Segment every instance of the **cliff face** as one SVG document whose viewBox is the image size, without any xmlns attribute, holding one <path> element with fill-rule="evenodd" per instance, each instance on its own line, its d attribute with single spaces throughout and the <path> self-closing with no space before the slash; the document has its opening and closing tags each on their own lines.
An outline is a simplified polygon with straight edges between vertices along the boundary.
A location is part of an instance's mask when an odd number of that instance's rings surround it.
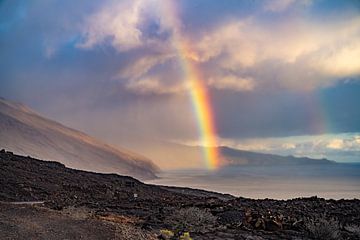
<svg viewBox="0 0 360 240">
<path fill-rule="evenodd" d="M 109 146 L 96 139 L 76 130 L 67 127 L 54 121 L 44 118 L 22 104 L 11 102 L 0 98 L 0 147 L 13 152 L 24 155 L 28 155 L 42 159 L 49 159 L 58 161 L 64 164 L 68 167 L 85 170 L 107 173 L 115 173 L 132 176 L 142 179 L 148 179 L 155 178 L 158 167 L 148 159 L 142 156 L 124 149 L 120 149 Z"/>
</svg>

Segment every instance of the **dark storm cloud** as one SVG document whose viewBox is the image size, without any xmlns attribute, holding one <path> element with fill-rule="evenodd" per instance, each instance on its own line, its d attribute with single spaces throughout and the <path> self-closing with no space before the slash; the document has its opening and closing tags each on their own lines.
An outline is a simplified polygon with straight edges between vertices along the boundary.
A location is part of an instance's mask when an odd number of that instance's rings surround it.
<svg viewBox="0 0 360 240">
<path fill-rule="evenodd" d="M 360 132 L 360 109 L 358 106 L 360 95 L 360 86 L 359 81 L 353 81 L 351 82 L 344 82 L 338 85 L 310 93 L 306 92 L 302 93 L 279 91 L 265 91 L 254 93 L 249 93 L 231 94 L 227 93 L 225 97 L 223 92 L 213 92 L 214 109 L 216 113 L 218 129 L 222 137 L 227 138 L 278 137 L 306 135 L 312 135 L 328 133 Z"/>
</svg>

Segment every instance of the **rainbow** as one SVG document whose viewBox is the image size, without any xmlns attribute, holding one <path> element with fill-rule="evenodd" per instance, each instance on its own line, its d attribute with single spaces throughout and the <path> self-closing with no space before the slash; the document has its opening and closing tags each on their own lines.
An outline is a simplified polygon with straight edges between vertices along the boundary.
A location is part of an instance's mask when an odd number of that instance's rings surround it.
<svg viewBox="0 0 360 240">
<path fill-rule="evenodd" d="M 214 121 L 214 116 L 212 110 L 211 103 L 208 91 L 200 70 L 197 67 L 194 60 L 194 52 L 191 47 L 191 45 L 183 36 L 180 31 L 182 26 L 178 20 L 175 4 L 174 6 L 175 1 L 170 1 L 166 0 L 161 2 L 165 8 L 164 13 L 172 26 L 174 30 L 173 40 L 173 44 L 175 48 L 185 76 L 185 80 L 189 90 L 194 111 L 196 116 L 199 132 L 201 145 L 203 148 L 203 152 L 206 165 L 209 170 L 213 170 L 218 168 L 220 163 L 220 154 L 217 147 L 217 137 Z"/>
</svg>

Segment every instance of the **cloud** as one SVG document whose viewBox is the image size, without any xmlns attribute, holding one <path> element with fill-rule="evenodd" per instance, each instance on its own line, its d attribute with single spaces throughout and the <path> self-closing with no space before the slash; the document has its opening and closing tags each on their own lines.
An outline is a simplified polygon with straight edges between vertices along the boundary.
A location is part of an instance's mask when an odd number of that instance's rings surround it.
<svg viewBox="0 0 360 240">
<path fill-rule="evenodd" d="M 257 138 L 237 140 L 235 139 L 219 139 L 222 145 L 249 151 L 258 151 L 268 153 L 272 153 L 284 155 L 292 155 L 301 157 L 303 156 L 319 158 L 327 158 L 341 161 L 344 160 L 357 160 L 360 156 L 360 137 L 359 133 L 349 133 L 345 134 L 330 134 L 311 136 L 298 136 L 279 138 Z"/>
<path fill-rule="evenodd" d="M 321 22 L 308 22 L 300 18 L 289 19 L 285 22 L 281 21 L 270 23 L 258 21 L 252 17 L 244 20 L 233 20 L 217 27 L 203 36 L 198 40 L 194 40 L 197 60 L 203 63 L 211 62 L 209 69 L 218 69 L 218 72 L 234 72 L 240 74 L 245 74 L 251 78 L 259 80 L 255 83 L 260 87 L 274 86 L 296 90 L 311 90 L 331 85 L 342 78 L 360 75 L 360 62 L 357 57 L 360 52 L 360 18 L 356 17 L 336 22 L 325 23 Z"/>
<path fill-rule="evenodd" d="M 344 144 L 344 140 L 342 139 L 333 139 L 326 144 L 326 148 L 333 149 L 343 149 L 345 145 Z"/>
<path fill-rule="evenodd" d="M 164 64 L 176 57 L 176 50 L 172 47 L 170 34 L 171 34 L 170 26 L 164 17 L 160 13 L 161 9 L 156 0 L 127 0 L 123 1 L 111 1 L 106 4 L 98 11 L 87 17 L 83 25 L 82 35 L 83 39 L 77 46 L 81 48 L 90 50 L 97 46 L 104 46 L 109 45 L 116 49 L 120 54 L 126 54 L 127 58 L 125 64 L 121 64 L 118 71 L 111 79 L 121 82 L 125 89 L 132 93 L 144 95 L 153 95 L 174 94 L 184 90 L 181 81 L 174 83 L 174 80 L 168 80 L 171 74 L 176 75 L 171 79 L 178 79 L 179 72 L 173 73 L 170 69 L 166 70 L 153 70 L 160 68 Z"/>
<path fill-rule="evenodd" d="M 285 143 L 281 145 L 281 148 L 286 149 L 295 149 L 296 147 L 297 146 L 293 143 Z"/>
<path fill-rule="evenodd" d="M 356 134 L 354 135 L 346 138 L 340 139 L 335 139 L 329 142 L 329 143 L 326 147 L 330 149 L 339 149 L 345 151 L 360 151 L 360 135 Z"/>
<path fill-rule="evenodd" d="M 333 76 L 338 77 L 348 76 L 360 74 L 360 60 L 358 60 L 358 56 L 360 56 L 360 42 L 357 38 L 358 42 L 351 42 L 347 45 L 339 47 L 336 51 L 323 51 L 319 54 L 320 56 L 312 59 L 312 64 L 318 68 L 321 71 L 326 74 L 326 73 Z"/>
<path fill-rule="evenodd" d="M 146 1 L 142 0 L 136 0 L 132 1 L 124 0 L 126 1 L 112 2 L 107 4 L 99 11 L 88 17 L 84 25 L 82 33 L 84 37 L 83 41 L 77 45 L 78 47 L 85 48 L 90 48 L 108 41 L 119 51 L 126 51 L 141 46 L 144 40 L 143 33 L 140 28 L 140 25 L 144 19 L 143 18 L 143 12 L 146 8 Z"/>
<path fill-rule="evenodd" d="M 173 33 L 181 33 L 181 39 L 185 39 L 191 48 L 186 60 L 195 67 L 208 85 L 215 120 L 219 136 L 248 138 L 282 136 L 360 131 L 358 102 L 360 90 L 359 44 L 360 24 L 358 8 L 354 8 L 352 2 L 358 5 L 358 1 L 338 1 L 334 4 L 327 1 L 314 1 L 306 7 L 302 1 L 274 1 L 195 1 L 189 0 L 177 1 L 178 21 L 179 29 L 175 29 L 170 20 L 175 14 L 171 10 L 164 14 L 158 0 L 129 0 L 59 1 L 48 1 L 14 2 L 6 1 L 0 5 L 0 49 L 1 83 L 0 94 L 8 98 L 24 102 L 44 114 L 90 133 L 94 132 L 106 139 L 113 136 L 114 126 L 128 130 L 126 134 L 118 134 L 125 142 L 135 129 L 140 137 L 157 135 L 161 138 L 198 139 L 196 121 L 184 83 L 187 77 L 178 55 Z M 284 151 L 296 150 L 298 154 L 320 145 L 307 143 L 302 145 L 287 140 L 275 147 Z M 316 121 L 320 126 L 323 113 L 332 129 L 316 129 Z M 327 147 L 330 142 L 323 143 L 320 148 L 329 151 L 341 151 Z M 258 148 L 268 149 L 270 145 L 259 141 Z M 88 123 L 89 119 L 94 119 L 91 129 Z M 79 121 L 74 120 L 74 114 L 79 114 Z M 343 150 L 350 145 L 345 140 Z M 104 119 L 111 110 L 113 115 Z M 164 124 L 168 130 L 163 134 Z M 108 135 L 101 135 L 102 130 Z"/>
<path fill-rule="evenodd" d="M 193 40 L 196 53 L 192 54 L 197 55 L 196 59 L 201 62 L 206 62 L 222 56 L 221 55 L 226 55 L 220 60 L 223 65 L 230 64 L 229 68 L 236 68 L 240 65 L 242 67 L 252 66 L 255 62 L 255 47 L 253 44 L 253 40 L 250 35 L 245 34 L 244 29 L 249 23 L 252 20 L 250 19 L 244 21 L 240 20 L 233 21 L 220 26 L 216 26 L 211 32 L 203 34 L 200 38 Z M 237 66 L 233 65 L 236 63 Z"/>
<path fill-rule="evenodd" d="M 360 62 L 356 59 L 360 52 L 360 17 L 351 15 L 345 18 L 328 17 L 330 21 L 326 22 L 315 19 L 310 20 L 300 12 L 284 16 L 279 19 L 264 19 L 255 13 L 251 14 L 245 18 L 234 17 L 225 22 L 213 23 L 203 31 L 194 34 L 182 24 L 183 19 L 175 19 L 180 22 L 174 27 L 168 13 L 164 14 L 165 9 L 158 5 L 158 1 L 154 0 L 150 1 L 140 0 L 132 1 L 126 0 L 121 2 L 113 1 L 104 4 L 103 8 L 89 16 L 84 23 L 82 32 L 83 40 L 77 45 L 82 48 L 90 49 L 98 45 L 111 44 L 118 52 L 124 52 L 132 50 L 137 57 L 130 59 L 126 67 L 122 66 L 114 78 L 119 78 L 130 84 L 129 90 L 133 90 L 134 82 L 142 83 L 150 81 L 145 79 L 153 79 L 154 69 L 159 70 L 164 63 L 177 58 L 176 47 L 172 42 L 174 38 L 173 34 L 180 31 L 177 27 L 182 26 L 181 32 L 182 38 L 188 40 L 193 47 L 189 61 L 196 62 L 197 66 L 206 78 L 209 87 L 226 91 L 230 90 L 239 92 L 266 89 L 285 89 L 299 91 L 311 91 L 315 89 L 331 86 L 341 79 L 360 75 Z M 275 16 L 284 12 L 311 6 L 312 1 L 274 0 L 263 2 L 263 10 L 273 12 Z M 169 77 L 156 78 L 159 85 L 167 85 L 159 81 L 168 81 Z M 178 70 L 174 70 L 170 75 L 182 80 Z"/>
<path fill-rule="evenodd" d="M 208 82 L 208 86 L 218 89 L 223 89 L 235 91 L 249 91 L 253 90 L 255 86 L 255 82 L 252 78 L 248 78 L 238 77 L 234 75 L 225 75 L 227 76 L 220 77 L 216 79 L 214 78 L 210 78 Z"/>
<path fill-rule="evenodd" d="M 143 95 L 154 94 L 159 95 L 168 94 L 172 94 L 182 92 L 185 90 L 185 85 L 165 85 L 163 80 L 161 82 L 161 78 L 157 76 L 151 76 L 149 77 L 131 80 L 127 82 L 125 86 L 127 90 L 129 90 L 134 93 Z"/>
<path fill-rule="evenodd" d="M 142 56 L 140 57 L 131 62 L 131 64 L 120 70 L 120 71 L 117 75 L 118 78 L 131 79 L 136 79 L 141 77 L 145 75 L 154 67 L 165 62 L 174 56 L 170 54 L 152 54 L 154 55 Z"/>
</svg>

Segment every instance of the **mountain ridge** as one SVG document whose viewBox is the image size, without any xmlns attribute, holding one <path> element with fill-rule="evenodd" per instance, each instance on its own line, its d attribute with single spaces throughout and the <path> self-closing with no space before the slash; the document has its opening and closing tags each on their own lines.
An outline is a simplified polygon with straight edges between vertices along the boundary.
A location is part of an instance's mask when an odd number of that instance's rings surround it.
<svg viewBox="0 0 360 240">
<path fill-rule="evenodd" d="M 156 173 L 159 169 L 152 161 L 141 155 L 132 152 L 126 149 L 118 149 L 100 141 L 80 131 L 68 127 L 53 120 L 45 118 L 23 104 L 9 101 L 2 98 L 0 100 L 0 146 L 14 152 L 44 159 L 53 159 L 63 163 L 67 166 L 72 168 L 109 173 L 117 173 L 125 175 L 129 175 L 143 179 L 147 179 L 156 178 Z"/>
<path fill-rule="evenodd" d="M 260 166 L 269 165 L 299 165 L 322 164 L 335 164 L 336 162 L 332 160 L 329 160 L 325 158 L 320 159 L 316 159 L 307 157 L 296 157 L 291 155 L 285 156 L 274 154 L 256 152 L 238 149 L 222 146 L 223 147 L 218 147 L 221 154 L 224 157 L 225 165 L 229 166 L 238 165 L 262 165 Z"/>
</svg>

